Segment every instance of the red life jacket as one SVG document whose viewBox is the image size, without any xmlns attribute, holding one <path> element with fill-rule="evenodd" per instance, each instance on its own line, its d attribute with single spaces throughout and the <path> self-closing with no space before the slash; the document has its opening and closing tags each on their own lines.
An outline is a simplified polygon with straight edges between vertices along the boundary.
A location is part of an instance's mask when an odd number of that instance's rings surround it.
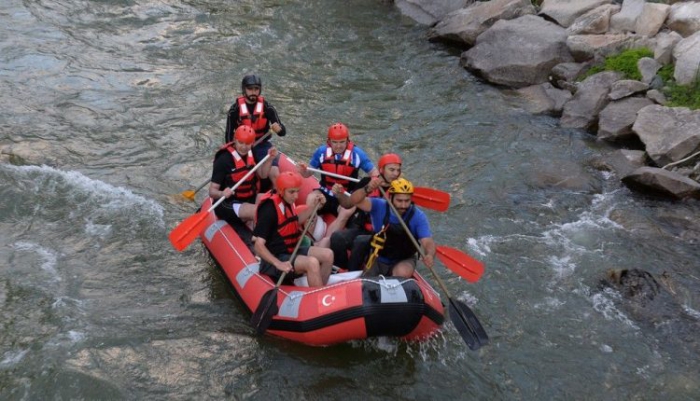
<svg viewBox="0 0 700 401">
<path fill-rule="evenodd" d="M 358 168 L 352 165 L 352 151 L 355 145 L 350 141 L 348 141 L 347 147 L 338 161 L 336 159 L 331 146 L 327 146 L 326 148 L 324 160 L 320 163 L 321 170 L 332 173 L 354 178 L 357 178 L 359 172 Z M 338 183 L 351 190 L 354 189 L 355 183 L 349 180 L 336 178 L 323 174 L 320 181 L 321 186 L 331 190 L 334 184 Z"/>
<path fill-rule="evenodd" d="M 236 99 L 239 107 L 239 119 L 241 124 L 249 126 L 256 132 L 256 140 L 262 137 L 266 133 L 269 128 L 268 125 L 268 121 L 265 117 L 264 112 L 264 99 L 262 96 L 258 96 L 257 102 L 252 113 L 249 111 L 249 107 L 245 100 L 245 96 L 241 96 Z"/>
<path fill-rule="evenodd" d="M 255 167 L 255 162 L 252 151 L 248 151 L 245 161 L 232 145 L 229 145 L 225 148 L 231 153 L 234 163 L 234 170 L 230 173 L 230 178 L 234 183 L 238 183 L 247 173 Z M 257 190 L 257 186 L 258 178 L 256 174 L 252 174 L 241 184 L 240 184 L 229 199 L 233 201 L 246 202 L 252 201 L 254 203 Z"/>
<path fill-rule="evenodd" d="M 266 201 L 271 201 L 274 203 L 277 214 L 277 232 L 281 237 L 288 253 L 291 254 L 300 238 L 301 231 L 295 205 L 288 205 L 278 193 L 268 192 L 261 199 L 258 208 Z M 256 224 L 258 217 L 256 212 Z"/>
</svg>

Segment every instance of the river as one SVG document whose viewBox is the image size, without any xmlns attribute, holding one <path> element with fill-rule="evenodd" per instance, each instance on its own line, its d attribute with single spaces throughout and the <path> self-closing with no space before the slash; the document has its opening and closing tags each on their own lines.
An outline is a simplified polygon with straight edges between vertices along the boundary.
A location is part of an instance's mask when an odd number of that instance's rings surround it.
<svg viewBox="0 0 700 401">
<path fill-rule="evenodd" d="M 390 2 L 372 0 L 340 1 L 103 0 L 99 1 L 7 0 L 0 5 L 0 144 L 5 154 L 0 165 L 0 400 L 126 399 L 454 400 L 609 399 L 700 399 L 700 347 L 692 331 L 700 318 L 700 230 L 698 201 L 671 202 L 631 193 L 613 173 L 598 168 L 597 160 L 616 151 L 584 132 L 559 128 L 557 118 L 529 115 L 514 95 L 479 81 L 458 65 L 459 51 L 426 41 L 426 28 L 402 16 Z M 346 122 L 353 138 L 374 159 L 391 150 L 403 155 L 405 175 L 416 184 L 451 192 L 453 202 L 447 213 L 428 212 L 437 243 L 459 248 L 484 262 L 487 271 L 479 282 L 469 285 L 441 266 L 436 268 L 455 297 L 471 305 L 492 339 L 490 345 L 470 352 L 448 319 L 439 335 L 421 344 L 382 338 L 317 349 L 253 334 L 247 312 L 199 242 L 180 254 L 171 248 L 166 235 L 197 207 L 178 195 L 209 178 L 212 154 L 223 141 L 226 111 L 239 92 L 241 76 L 252 71 L 263 76 L 263 95 L 276 106 L 289 134 L 273 140 L 281 150 L 299 160 L 307 159 L 333 121 Z M 644 268 L 659 277 L 666 272 L 672 293 L 670 311 L 661 321 L 630 307 L 617 291 L 599 289 L 598 282 L 609 268 Z"/>
</svg>

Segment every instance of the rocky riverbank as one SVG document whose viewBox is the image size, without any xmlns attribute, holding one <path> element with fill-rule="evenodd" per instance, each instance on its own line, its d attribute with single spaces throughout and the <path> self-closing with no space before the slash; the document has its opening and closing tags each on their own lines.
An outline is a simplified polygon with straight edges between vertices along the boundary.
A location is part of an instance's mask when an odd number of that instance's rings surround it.
<svg viewBox="0 0 700 401">
<path fill-rule="evenodd" d="M 459 62 L 468 70 L 492 84 L 513 89 L 526 100 L 526 108 L 533 113 L 543 113 L 559 116 L 561 127 L 582 129 L 621 148 L 615 159 L 602 161 L 599 168 L 613 170 L 630 189 L 675 199 L 700 198 L 700 111 L 681 107 L 668 107 L 658 72 L 664 65 L 673 64 L 675 82 L 685 85 L 692 84 L 700 75 L 700 1 L 650 2 L 643 0 L 544 0 L 538 7 L 529 0 L 496 0 L 484 1 L 464 0 L 395 0 L 395 5 L 406 15 L 429 27 L 428 40 L 448 43 L 464 49 Z M 637 65 L 641 75 L 641 80 L 626 79 L 621 72 L 605 71 L 580 79 L 590 67 L 606 57 L 637 47 L 652 49 L 654 56 L 640 59 Z"/>
</svg>

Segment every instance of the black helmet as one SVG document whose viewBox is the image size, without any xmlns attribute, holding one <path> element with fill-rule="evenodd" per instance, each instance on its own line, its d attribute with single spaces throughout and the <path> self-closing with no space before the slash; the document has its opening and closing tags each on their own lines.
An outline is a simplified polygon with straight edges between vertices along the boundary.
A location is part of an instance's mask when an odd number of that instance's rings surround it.
<svg viewBox="0 0 700 401">
<path fill-rule="evenodd" d="M 245 88 L 249 86 L 257 85 L 258 87 L 259 85 L 262 90 L 262 82 L 260 77 L 256 75 L 246 75 L 242 80 L 241 85 L 241 89 L 244 94 L 245 92 Z"/>
</svg>

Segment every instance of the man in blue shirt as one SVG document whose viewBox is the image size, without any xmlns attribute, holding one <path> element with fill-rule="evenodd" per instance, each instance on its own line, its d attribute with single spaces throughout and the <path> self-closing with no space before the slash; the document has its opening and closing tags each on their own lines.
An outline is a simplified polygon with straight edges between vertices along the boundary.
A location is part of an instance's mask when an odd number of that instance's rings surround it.
<svg viewBox="0 0 700 401">
<path fill-rule="evenodd" d="M 358 178 L 360 169 L 373 178 L 380 174 L 365 152 L 350 140 L 348 128 L 343 123 L 335 123 L 328 129 L 327 143 L 317 148 L 310 160 L 308 166 L 338 175 L 354 178 Z M 340 203 L 333 190 L 334 185 L 338 188 L 342 187 L 351 192 L 356 186 L 355 182 L 345 179 L 330 176 L 323 174 L 320 179 L 320 187 L 308 194 L 307 201 L 317 191 L 321 192 L 326 198 L 326 204 L 319 210 L 319 214 L 330 213 L 338 217 L 328 228 L 325 238 L 329 239 L 331 234 L 339 229 L 343 228 L 354 212 L 355 208 L 347 209 L 340 207 Z M 308 170 L 306 163 L 299 163 L 298 168 L 299 173 L 305 177 L 311 176 L 312 172 Z"/>
<path fill-rule="evenodd" d="M 374 233 L 372 240 L 372 251 L 367 264 L 369 268 L 365 275 L 377 275 L 411 277 L 415 270 L 418 252 L 408 234 L 389 205 L 390 201 L 399 214 L 413 236 L 425 251 L 424 264 L 432 269 L 436 249 L 427 216 L 413 204 L 412 199 L 414 190 L 411 182 L 403 178 L 392 181 L 388 193 L 390 199 L 378 198 L 369 198 L 360 195 L 359 199 L 354 199 L 357 208 L 369 212 Z M 377 189 L 380 180 L 374 178 L 361 192 L 368 194 Z"/>
</svg>

